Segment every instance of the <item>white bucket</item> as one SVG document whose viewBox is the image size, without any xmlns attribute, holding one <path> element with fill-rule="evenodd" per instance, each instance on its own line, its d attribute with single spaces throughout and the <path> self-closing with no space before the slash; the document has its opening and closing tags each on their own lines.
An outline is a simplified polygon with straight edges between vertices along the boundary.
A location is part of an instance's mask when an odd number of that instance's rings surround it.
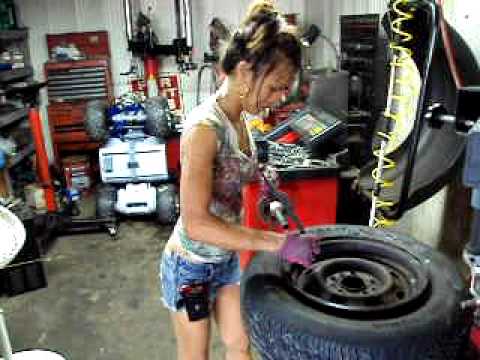
<svg viewBox="0 0 480 360">
<path fill-rule="evenodd" d="M 45 350 L 35 349 L 33 350 L 21 351 L 13 354 L 13 360 L 65 360 L 65 358 L 59 354 L 55 352 Z M 2 359 L 4 358 L 0 358 L 0 360 Z"/>
<path fill-rule="evenodd" d="M 22 222 L 11 211 L 0 205 L 0 269 L 1 269 L 8 265 L 16 256 L 24 245 L 26 236 L 26 232 Z"/>
</svg>

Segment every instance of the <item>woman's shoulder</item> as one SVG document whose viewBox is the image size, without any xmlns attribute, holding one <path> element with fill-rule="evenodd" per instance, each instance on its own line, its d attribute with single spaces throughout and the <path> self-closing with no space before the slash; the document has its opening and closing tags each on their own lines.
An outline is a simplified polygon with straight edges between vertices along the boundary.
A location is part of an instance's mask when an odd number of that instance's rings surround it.
<svg viewBox="0 0 480 360">
<path fill-rule="evenodd" d="M 216 130 L 222 130 L 226 127 L 222 119 L 216 110 L 216 98 L 212 96 L 199 105 L 193 108 L 185 118 L 185 122 L 183 127 L 184 131 L 196 126 L 201 126 L 210 127 Z"/>
</svg>

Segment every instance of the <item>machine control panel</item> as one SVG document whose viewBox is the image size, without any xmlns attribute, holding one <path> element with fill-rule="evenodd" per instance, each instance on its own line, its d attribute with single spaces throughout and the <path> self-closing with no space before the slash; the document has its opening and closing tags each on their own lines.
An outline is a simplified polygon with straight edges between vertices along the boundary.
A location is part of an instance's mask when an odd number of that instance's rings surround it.
<svg viewBox="0 0 480 360">
<path fill-rule="evenodd" d="M 329 140 L 345 128 L 343 122 L 336 117 L 334 115 L 322 110 L 318 110 L 307 107 L 301 110 L 296 111 L 286 120 L 265 136 L 265 140 L 282 142 L 282 138 L 288 134 L 294 132 L 299 135 L 300 142 L 304 145 L 311 149 L 315 149 L 319 145 L 324 143 Z"/>
</svg>

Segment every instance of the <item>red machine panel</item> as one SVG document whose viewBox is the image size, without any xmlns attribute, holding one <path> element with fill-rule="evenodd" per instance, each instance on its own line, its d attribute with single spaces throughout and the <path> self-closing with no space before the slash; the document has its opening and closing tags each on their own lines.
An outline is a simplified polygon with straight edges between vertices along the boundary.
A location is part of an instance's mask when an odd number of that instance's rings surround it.
<svg viewBox="0 0 480 360">
<path fill-rule="evenodd" d="M 299 217 L 305 226 L 309 226 L 329 224 L 334 224 L 336 220 L 338 185 L 338 179 L 334 176 L 319 176 L 306 178 L 286 179 L 282 180 L 280 184 L 280 190 L 287 193 Z M 260 188 L 260 183 L 253 183 L 246 186 L 243 193 L 244 217 L 243 223 L 247 227 L 266 230 L 271 228 L 271 225 L 264 222 L 259 212 Z M 241 265 L 243 269 L 250 261 L 254 254 L 252 251 L 245 251 L 240 254 Z M 295 225 L 290 222 L 290 228 L 294 229 Z M 281 229 L 275 228 L 276 231 L 282 231 Z"/>
<path fill-rule="evenodd" d="M 167 141 L 167 165 L 169 173 L 175 176 L 178 181 L 180 178 L 180 136 L 179 134 L 169 138 Z"/>
</svg>

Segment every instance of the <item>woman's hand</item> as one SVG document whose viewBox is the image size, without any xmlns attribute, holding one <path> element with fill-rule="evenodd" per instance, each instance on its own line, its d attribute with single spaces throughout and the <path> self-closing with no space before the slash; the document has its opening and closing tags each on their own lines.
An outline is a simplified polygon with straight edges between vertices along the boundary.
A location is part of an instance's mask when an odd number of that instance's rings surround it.
<svg viewBox="0 0 480 360">
<path fill-rule="evenodd" d="M 280 257 L 289 262 L 303 265 L 305 267 L 311 266 L 314 261 L 316 256 L 320 254 L 320 237 L 310 234 L 302 234 L 298 232 L 292 232 L 287 235 L 287 239 L 279 253 Z"/>
<path fill-rule="evenodd" d="M 260 241 L 258 245 L 259 249 L 258 250 L 273 252 L 278 252 L 283 246 L 287 239 L 286 234 L 277 233 L 272 231 L 263 231 L 262 241 Z"/>
</svg>

